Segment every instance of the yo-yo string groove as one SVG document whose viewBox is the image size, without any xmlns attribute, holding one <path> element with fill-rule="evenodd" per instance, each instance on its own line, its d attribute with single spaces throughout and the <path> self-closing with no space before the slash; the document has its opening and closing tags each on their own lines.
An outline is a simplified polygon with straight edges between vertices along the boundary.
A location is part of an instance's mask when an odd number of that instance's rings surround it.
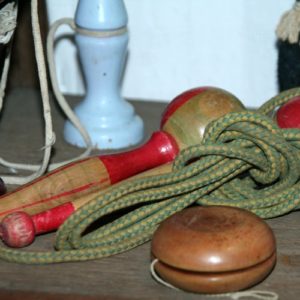
<svg viewBox="0 0 300 300">
<path fill-rule="evenodd" d="M 245 291 L 224 293 L 212 294 L 210 294 L 202 293 L 200 294 L 209 299 L 212 299 L 228 297 L 228 298 L 236 300 L 247 297 L 248 298 L 250 297 L 255 299 L 266 300 L 275 300 L 279 299 L 278 295 L 274 292 L 269 291 L 251 290 L 245 290 Z M 158 275 L 155 269 L 155 265 L 160 261 L 156 258 L 151 261 L 149 268 L 150 269 L 150 273 L 155 280 L 159 283 L 169 288 L 180 291 L 181 289 L 173 285 L 166 281 Z"/>
</svg>

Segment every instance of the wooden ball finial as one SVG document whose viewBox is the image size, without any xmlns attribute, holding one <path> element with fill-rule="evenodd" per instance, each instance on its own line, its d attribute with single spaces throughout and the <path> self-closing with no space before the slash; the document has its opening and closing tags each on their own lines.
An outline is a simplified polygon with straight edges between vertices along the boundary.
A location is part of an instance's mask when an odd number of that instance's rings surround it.
<svg viewBox="0 0 300 300">
<path fill-rule="evenodd" d="M 233 95 L 225 90 L 213 87 L 201 87 L 186 91 L 175 98 L 168 106 L 163 114 L 160 129 L 168 133 L 174 138 L 180 149 L 193 145 L 201 143 L 206 126 L 211 122 L 230 112 L 234 112 L 243 111 L 245 108 L 243 104 Z"/>
<path fill-rule="evenodd" d="M 34 225 L 32 220 L 28 214 L 20 211 L 21 212 L 16 212 L 8 215 L 3 219 L 0 225 L 0 233 L 1 237 L 5 244 L 11 247 L 17 248 L 24 247 L 30 244 L 34 241 L 35 237 L 35 230 Z"/>
<path fill-rule="evenodd" d="M 276 114 L 276 119 L 277 123 L 280 128 L 300 128 L 300 96 L 296 96 L 283 105 L 279 108 Z"/>
</svg>

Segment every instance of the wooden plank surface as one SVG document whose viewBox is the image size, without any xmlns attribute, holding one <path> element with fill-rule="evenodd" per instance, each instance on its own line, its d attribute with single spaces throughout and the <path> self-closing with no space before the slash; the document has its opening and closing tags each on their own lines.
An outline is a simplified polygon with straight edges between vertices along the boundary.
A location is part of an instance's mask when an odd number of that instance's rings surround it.
<svg viewBox="0 0 300 300">
<path fill-rule="evenodd" d="M 104 259 L 86 262 L 57 264 L 46 266 L 22 265 L 0 261 L 0 299 L 49 299 L 65 299 L 84 300 L 107 299 L 213 299 L 204 296 L 173 290 L 162 286 L 154 281 L 149 273 L 150 253 L 150 244 L 147 243 L 130 251 Z M 41 117 L 41 111 L 39 94 L 35 91 L 28 89 L 19 89 L 11 92 L 5 101 L 5 106 L 1 116 L 0 127 L 0 156 L 15 161 L 37 163 L 41 160 L 42 154 L 40 149 L 43 144 L 43 123 Z M 255 290 L 273 291 L 279 294 L 280 299 L 298 300 L 300 296 L 300 239 L 299 235 L 300 223 L 300 212 L 295 212 L 268 221 L 276 236 L 278 249 L 278 257 L 277 264 L 273 272 L 264 282 L 253 288 Z M 53 105 L 54 121 L 57 138 L 53 160 L 58 161 L 80 153 L 79 149 L 66 144 L 63 139 L 62 130 L 64 119 L 55 105 Z M 158 103 L 143 103 L 134 101 L 135 108 L 144 120 L 147 132 L 146 139 L 153 130 L 158 129 L 160 116 L 166 104 Z M 29 249 L 42 250 L 52 250 L 55 233 L 39 237 Z M 73 104 L 78 102 L 78 98 L 70 100 Z M 1 174 L 6 171 L 1 167 Z M 227 299 L 225 296 L 217 299 Z"/>
</svg>

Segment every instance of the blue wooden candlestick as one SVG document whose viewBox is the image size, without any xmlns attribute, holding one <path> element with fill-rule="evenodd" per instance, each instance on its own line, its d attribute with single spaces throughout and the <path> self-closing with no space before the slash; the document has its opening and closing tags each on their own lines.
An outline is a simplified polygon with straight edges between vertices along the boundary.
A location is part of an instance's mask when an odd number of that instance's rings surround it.
<svg viewBox="0 0 300 300">
<path fill-rule="evenodd" d="M 77 28 L 75 38 L 86 83 L 86 95 L 83 101 L 75 108 L 75 112 L 87 130 L 95 147 L 103 149 L 116 149 L 130 146 L 139 143 L 143 136 L 143 123 L 140 117 L 135 114 L 133 106 L 122 98 L 120 94 L 120 85 L 121 77 L 126 57 L 128 41 L 128 33 L 126 28 L 127 22 L 127 15 L 125 6 L 122 0 L 79 0 L 78 5 L 76 10 L 75 21 Z M 64 129 L 65 139 L 70 143 L 82 147 L 86 146 L 80 134 L 71 123 L 67 121 Z"/>
</svg>

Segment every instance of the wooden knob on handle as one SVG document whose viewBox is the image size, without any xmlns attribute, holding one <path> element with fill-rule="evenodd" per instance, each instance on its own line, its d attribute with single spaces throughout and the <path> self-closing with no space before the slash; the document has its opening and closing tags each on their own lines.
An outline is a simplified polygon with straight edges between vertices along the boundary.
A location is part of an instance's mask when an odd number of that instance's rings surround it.
<svg viewBox="0 0 300 300">
<path fill-rule="evenodd" d="M 30 216 L 27 213 L 19 211 L 21 212 L 16 212 L 6 216 L 2 221 L 0 227 L 0 233 L 1 237 L 5 244 L 11 247 L 17 248 L 24 247 L 30 244 L 34 241 L 35 237 L 35 229 L 34 224 Z"/>
<path fill-rule="evenodd" d="M 166 132 L 173 137 L 180 149 L 193 145 L 198 144 L 202 141 L 203 136 L 206 126 L 211 122 L 225 115 L 230 112 L 237 112 L 245 110 L 245 108 L 241 102 L 232 94 L 222 89 L 213 87 L 201 87 L 186 91 L 175 98 L 167 107 L 162 116 L 161 126 L 161 130 Z"/>
<path fill-rule="evenodd" d="M 31 216 L 25 212 L 21 211 L 15 212 L 6 216 L 2 221 L 0 225 L 0 235 L 5 244 L 11 247 L 18 248 L 24 247 L 30 245 L 34 240 L 36 236 L 42 233 L 46 233 L 55 230 L 74 212 L 75 208 L 72 202 L 68 202 L 53 208 L 44 212 L 39 213 Z"/>
</svg>

